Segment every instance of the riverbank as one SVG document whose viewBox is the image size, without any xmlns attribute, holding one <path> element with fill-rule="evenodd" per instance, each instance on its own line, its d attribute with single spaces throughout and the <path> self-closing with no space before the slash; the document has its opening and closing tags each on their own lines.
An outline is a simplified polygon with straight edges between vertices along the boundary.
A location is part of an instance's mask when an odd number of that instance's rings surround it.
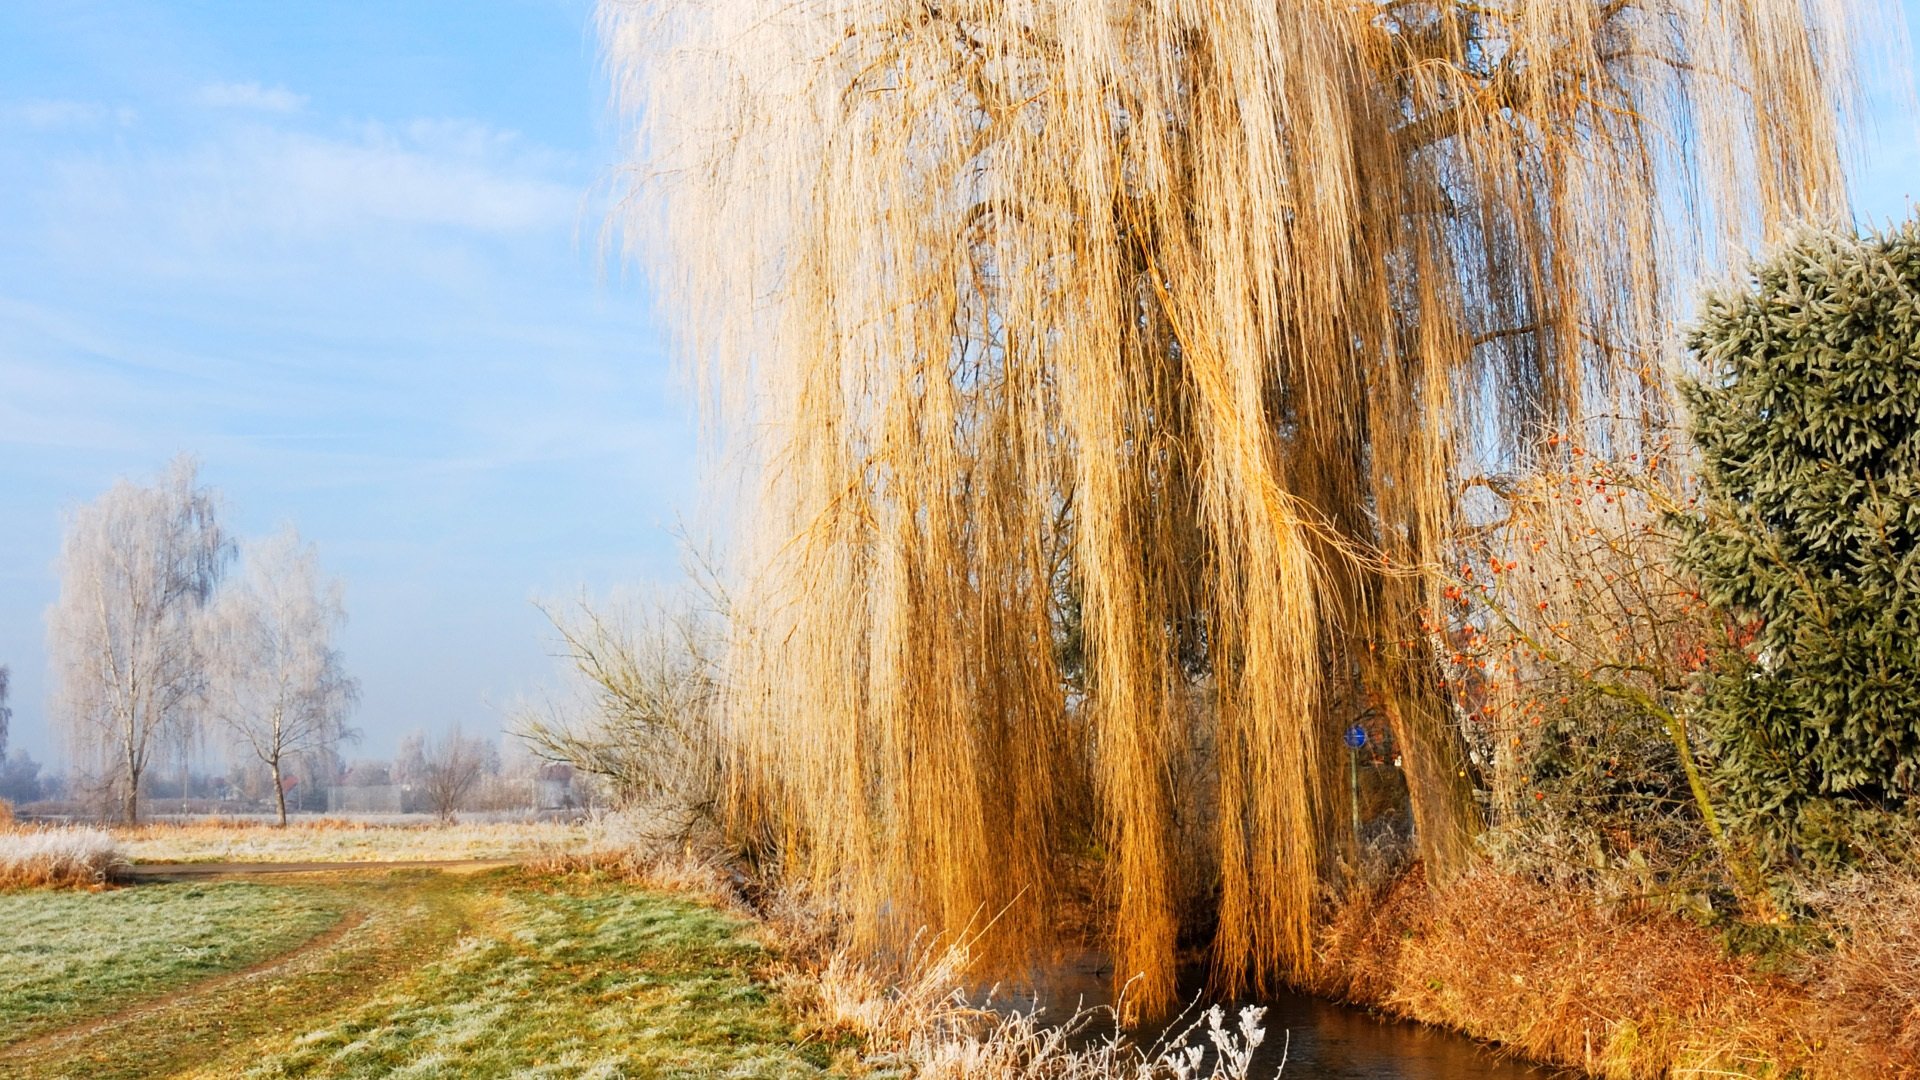
<svg viewBox="0 0 1920 1080">
<path fill-rule="evenodd" d="M 1739 1076 L 1848 1080 L 1920 1077 L 1920 877 L 1889 872 L 1859 877 L 1818 896 L 1821 907 L 1801 922 L 1732 932 L 1683 917 L 1647 901 L 1612 901 L 1503 874 L 1483 864 L 1445 890 L 1431 891 L 1417 869 L 1347 902 L 1322 936 L 1318 993 L 1499 1044 L 1530 1059 L 1612 1078 Z"/>
</svg>

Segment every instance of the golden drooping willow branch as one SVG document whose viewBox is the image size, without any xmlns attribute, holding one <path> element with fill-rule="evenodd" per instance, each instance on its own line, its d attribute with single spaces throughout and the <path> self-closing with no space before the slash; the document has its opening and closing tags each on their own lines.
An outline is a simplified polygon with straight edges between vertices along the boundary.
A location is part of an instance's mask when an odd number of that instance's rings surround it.
<svg viewBox="0 0 1920 1080">
<path fill-rule="evenodd" d="M 1356 842 L 1339 798 L 1338 732 L 1363 707 L 1386 717 L 1403 758 L 1421 854 L 1437 879 L 1462 865 L 1478 822 L 1469 775 L 1419 618 L 1454 520 L 1457 478 L 1592 415 L 1660 419 L 1667 408 L 1656 352 L 1676 288 L 1694 268 L 1795 218 L 1844 210 L 1837 133 L 1850 96 L 1853 6 L 1829 0 L 1498 0 L 1492 2 L 961 0 L 608 0 L 602 25 L 620 96 L 635 116 L 627 237 L 647 252 L 669 311 L 714 403 L 731 460 L 757 477 L 739 548 L 753 585 L 728 691 L 728 726 L 795 873 L 837 891 L 876 946 L 926 926 L 951 933 L 997 915 L 990 944 L 1009 965 L 1040 955 L 1068 866 L 1097 865 L 1118 975 L 1148 1013 L 1171 1002 L 1182 935 L 1205 942 L 1221 989 L 1267 986 L 1309 967 L 1315 906 Z"/>
</svg>

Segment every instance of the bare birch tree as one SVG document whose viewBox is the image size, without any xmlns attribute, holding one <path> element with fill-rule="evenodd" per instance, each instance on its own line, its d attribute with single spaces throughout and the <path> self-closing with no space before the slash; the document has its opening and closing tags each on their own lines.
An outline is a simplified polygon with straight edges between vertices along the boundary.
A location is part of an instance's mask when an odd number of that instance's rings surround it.
<svg viewBox="0 0 1920 1080">
<path fill-rule="evenodd" d="M 252 754 L 271 770 L 279 824 L 287 823 L 283 770 L 291 756 L 332 751 L 342 740 L 356 737 L 344 722 L 358 700 L 358 684 L 346 671 L 332 639 L 345 620 L 341 583 L 321 577 L 314 550 L 290 526 L 274 536 L 245 546 L 240 573 L 224 587 L 207 610 L 201 629 L 201 644 L 208 666 L 208 712 L 236 751 Z"/>
<path fill-rule="evenodd" d="M 10 685 L 10 668 L 5 665 L 0 665 L 0 763 L 5 763 L 12 711 L 8 704 Z"/>
<path fill-rule="evenodd" d="M 193 721 L 204 682 L 194 627 L 231 554 L 231 545 L 217 522 L 217 494 L 199 484 L 195 459 L 182 454 L 149 486 L 122 479 L 93 503 L 79 509 L 70 517 L 59 563 L 61 592 L 48 613 L 49 651 L 54 681 L 53 719 L 78 754 L 93 758 L 122 784 L 122 817 L 130 824 L 137 820 L 139 785 L 154 754 L 174 730 Z"/>
</svg>

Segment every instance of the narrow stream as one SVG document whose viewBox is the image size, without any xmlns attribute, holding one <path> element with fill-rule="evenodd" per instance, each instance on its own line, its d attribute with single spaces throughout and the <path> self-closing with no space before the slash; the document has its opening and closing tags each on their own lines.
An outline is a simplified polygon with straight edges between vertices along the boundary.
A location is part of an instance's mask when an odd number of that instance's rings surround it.
<svg viewBox="0 0 1920 1080">
<path fill-rule="evenodd" d="M 1304 994 L 1288 993 L 1250 1003 L 1264 1006 L 1264 1037 L 1249 1075 L 1257 1080 L 1271 1080 L 1284 1063 L 1281 1080 L 1549 1080 L 1578 1074 L 1518 1062 L 1475 1040 L 1428 1026 L 1380 1017 L 1366 1011 Z M 1096 958 L 1085 962 L 1055 971 L 1047 983 L 1048 1013 L 1072 1013 L 1075 1000 L 1087 1008 L 1113 1004 L 1109 983 Z M 1206 1045 L 1204 1022 L 1189 1045 Z M 1161 1033 L 1149 1029 L 1135 1035 L 1149 1042 Z M 1238 1006 L 1228 1008 L 1228 1026 L 1233 1026 Z M 1178 1024 L 1183 1027 L 1197 1016 L 1198 1008 Z"/>
<path fill-rule="evenodd" d="M 1266 1038 L 1255 1058 L 1254 1077 L 1271 1077 L 1285 1053 L 1284 1080 L 1514 1080 L 1555 1076 L 1556 1072 L 1511 1060 L 1473 1040 L 1423 1025 L 1384 1019 L 1361 1010 L 1294 993 L 1264 1001 Z"/>
</svg>

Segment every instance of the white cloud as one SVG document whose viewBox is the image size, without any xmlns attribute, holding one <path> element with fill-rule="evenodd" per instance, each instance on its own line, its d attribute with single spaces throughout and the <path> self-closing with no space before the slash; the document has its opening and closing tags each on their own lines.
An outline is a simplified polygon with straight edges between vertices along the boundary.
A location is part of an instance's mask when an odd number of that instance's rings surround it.
<svg viewBox="0 0 1920 1080">
<path fill-rule="evenodd" d="M 38 130 L 63 130 L 90 127 L 112 120 L 124 126 L 131 124 L 135 117 L 134 111 L 124 107 L 114 108 L 99 103 L 57 99 L 36 99 L 0 105 L 0 117 L 11 123 Z"/>
<path fill-rule="evenodd" d="M 196 99 L 202 105 L 214 108 L 227 108 L 279 113 L 290 113 L 300 111 L 309 99 L 282 86 L 267 87 L 257 83 L 215 83 L 202 87 Z"/>
<path fill-rule="evenodd" d="M 468 123 L 418 122 L 318 133 L 256 123 L 232 126 L 191 147 L 130 158 L 124 154 L 69 158 L 52 170 L 41 217 L 60 253 L 76 262 L 177 277 L 239 277 L 355 264 L 444 276 L 467 272 L 472 241 L 567 237 L 580 211 L 580 185 L 555 179 L 566 174 L 548 152 L 524 146 L 515 134 Z"/>
</svg>

